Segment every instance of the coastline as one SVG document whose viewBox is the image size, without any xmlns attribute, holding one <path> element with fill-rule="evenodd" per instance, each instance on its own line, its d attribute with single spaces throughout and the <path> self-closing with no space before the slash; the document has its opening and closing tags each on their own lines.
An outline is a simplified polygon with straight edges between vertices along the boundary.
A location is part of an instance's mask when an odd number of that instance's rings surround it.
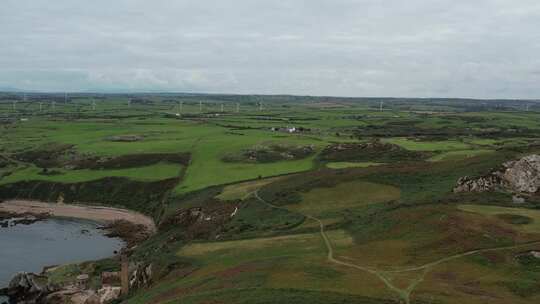
<svg viewBox="0 0 540 304">
<path fill-rule="evenodd" d="M 154 234 L 157 230 L 154 220 L 149 217 L 137 212 L 124 209 L 100 206 L 93 206 L 78 204 L 67 204 L 49 203 L 27 200 L 8 200 L 0 203 L 0 213 L 6 213 L 14 216 L 27 215 L 41 216 L 45 215 L 49 217 L 72 218 L 89 220 L 101 223 L 107 225 L 111 225 L 117 222 L 127 222 L 139 226 L 144 226 L 148 234 Z"/>
<path fill-rule="evenodd" d="M 9 200 L 0 202 L 0 220 L 9 218 L 18 220 L 22 225 L 30 225 L 36 222 L 50 218 L 62 218 L 78 220 L 90 221 L 102 226 L 103 236 L 122 239 L 124 243 L 121 252 L 128 252 L 137 246 L 138 244 L 157 232 L 157 229 L 153 219 L 138 212 L 118 208 L 98 206 L 92 206 L 76 204 L 68 204 L 48 203 L 36 201 L 24 200 Z M 63 293 L 64 289 L 46 285 L 41 286 L 37 286 L 39 291 L 37 296 L 45 296 L 54 292 Z M 18 295 L 13 294 L 16 290 L 11 290 L 7 287 L 0 286 L 0 304 L 9 299 L 4 296 L 9 296 L 11 291 L 11 297 L 17 299 Z M 23 273 L 24 276 L 46 276 L 46 269 L 47 265 L 43 265 L 43 269 L 40 274 L 28 273 Z M 19 294 L 24 296 L 32 294 L 31 290 L 27 290 Z M 15 275 L 12 280 L 18 278 Z"/>
</svg>

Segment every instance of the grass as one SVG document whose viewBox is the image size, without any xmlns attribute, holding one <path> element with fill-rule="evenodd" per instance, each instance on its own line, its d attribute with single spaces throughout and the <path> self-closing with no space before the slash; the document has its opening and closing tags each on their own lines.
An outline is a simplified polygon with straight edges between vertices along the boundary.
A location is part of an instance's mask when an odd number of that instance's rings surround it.
<svg viewBox="0 0 540 304">
<path fill-rule="evenodd" d="M 430 158 L 428 161 L 436 162 L 439 161 L 453 161 L 474 157 L 480 155 L 489 154 L 494 153 L 494 150 L 490 150 L 480 149 L 478 150 L 470 150 L 454 151 L 444 152 Z"/>
<path fill-rule="evenodd" d="M 408 150 L 415 151 L 445 151 L 464 150 L 471 149 L 469 145 L 460 141 L 455 140 L 435 141 L 420 141 L 412 140 L 405 138 L 393 138 L 385 140 L 387 142 L 398 145 Z"/>
<path fill-rule="evenodd" d="M 379 184 L 362 181 L 354 181 L 341 183 L 334 187 L 328 188 L 320 188 L 314 189 L 306 193 L 302 194 L 302 203 L 292 205 L 288 208 L 302 213 L 316 216 L 343 211 L 347 209 L 352 209 L 378 203 L 390 201 L 399 199 L 400 195 L 400 189 L 395 187 Z"/>
<path fill-rule="evenodd" d="M 258 180 L 235 184 L 224 187 L 222 191 L 216 198 L 223 200 L 235 200 L 244 199 L 252 193 L 257 190 L 264 186 L 273 182 L 280 178 L 268 178 L 266 179 Z"/>
<path fill-rule="evenodd" d="M 313 167 L 314 156 L 299 160 L 283 161 L 272 163 L 257 164 L 249 163 L 228 163 L 221 160 L 226 155 L 253 146 L 259 142 L 261 137 L 268 136 L 268 133 L 257 131 L 250 131 L 241 136 L 226 134 L 222 131 L 209 138 L 202 138 L 195 143 L 192 150 L 193 155 L 191 164 L 188 168 L 184 180 L 175 190 L 177 194 L 181 194 L 201 189 L 210 186 L 242 181 L 253 179 L 260 177 L 265 178 L 285 174 L 306 171 Z M 304 144 L 315 144 L 321 147 L 321 143 L 308 139 L 287 136 L 283 141 L 291 143 Z"/>
<path fill-rule="evenodd" d="M 231 256 L 240 257 L 237 253 L 242 252 L 241 255 L 254 256 L 261 259 L 282 255 L 294 255 L 301 256 L 316 248 L 320 253 L 324 252 L 324 247 L 320 243 L 320 236 L 316 233 L 311 234 L 291 235 L 267 238 L 262 238 L 222 242 L 198 243 L 191 244 L 181 249 L 178 253 L 180 256 L 193 257 L 210 257 L 213 259 L 227 260 Z M 295 252 L 287 249 L 297 248 L 302 252 Z M 307 246 L 298 247 L 298 244 L 306 244 Z"/>
<path fill-rule="evenodd" d="M 331 162 L 326 164 L 326 167 L 333 169 L 357 168 L 364 168 L 374 166 L 384 165 L 380 163 L 368 162 Z"/>
<path fill-rule="evenodd" d="M 532 221 L 529 223 L 515 225 L 515 228 L 529 233 L 540 233 L 540 210 L 535 210 L 520 208 L 511 208 L 494 206 L 484 205 L 467 205 L 463 204 L 458 206 L 459 209 L 466 212 L 470 212 L 485 215 L 492 217 L 496 217 L 500 218 L 501 215 L 513 215 L 531 219 Z"/>
<path fill-rule="evenodd" d="M 183 169 L 181 165 L 168 163 L 161 163 L 154 165 L 135 168 L 112 170 L 92 170 L 88 169 L 78 170 L 50 169 L 50 171 L 55 171 L 59 174 L 51 175 L 41 175 L 42 169 L 32 166 L 16 171 L 12 174 L 0 180 L 0 184 L 6 184 L 21 181 L 37 180 L 64 183 L 75 183 L 96 180 L 107 177 L 123 177 L 138 181 L 155 181 L 178 177 Z"/>
</svg>

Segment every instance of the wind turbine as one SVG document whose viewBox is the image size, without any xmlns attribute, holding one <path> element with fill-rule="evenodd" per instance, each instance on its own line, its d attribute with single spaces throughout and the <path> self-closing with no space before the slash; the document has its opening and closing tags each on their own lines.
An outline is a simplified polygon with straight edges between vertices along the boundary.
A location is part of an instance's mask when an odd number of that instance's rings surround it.
<svg viewBox="0 0 540 304">
<path fill-rule="evenodd" d="M 384 111 L 383 110 L 383 106 L 384 102 L 381 101 L 380 104 L 380 112 Z"/>
<path fill-rule="evenodd" d="M 199 101 L 199 112 L 202 113 L 202 101 Z"/>
<path fill-rule="evenodd" d="M 238 103 L 236 103 L 236 112 L 239 113 L 240 111 L 240 104 Z"/>
<path fill-rule="evenodd" d="M 176 116 L 180 116 L 180 114 L 182 111 L 182 102 L 179 102 L 177 105 L 178 112 L 177 110 Z"/>
</svg>

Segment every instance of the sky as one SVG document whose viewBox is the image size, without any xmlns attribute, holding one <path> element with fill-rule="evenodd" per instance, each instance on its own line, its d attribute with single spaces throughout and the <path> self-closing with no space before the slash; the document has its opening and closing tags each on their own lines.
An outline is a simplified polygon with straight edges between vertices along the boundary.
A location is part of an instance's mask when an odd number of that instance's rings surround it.
<svg viewBox="0 0 540 304">
<path fill-rule="evenodd" d="M 157 91 L 213 93 L 321 95 L 332 96 L 444 97 L 497 98 L 540 98 L 540 0 L 233 0 L 229 1 L 203 0 L 91 0 L 2 0 L 0 7 L 0 87 L 39 91 Z"/>
</svg>

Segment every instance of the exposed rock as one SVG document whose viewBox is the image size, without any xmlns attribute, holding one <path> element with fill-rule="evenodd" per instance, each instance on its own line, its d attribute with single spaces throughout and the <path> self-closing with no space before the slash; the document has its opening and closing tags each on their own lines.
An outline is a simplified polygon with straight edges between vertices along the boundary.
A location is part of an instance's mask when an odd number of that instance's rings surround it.
<svg viewBox="0 0 540 304">
<path fill-rule="evenodd" d="M 36 304 L 44 303 L 49 304 L 55 303 L 62 304 L 108 304 L 118 299 L 121 294 L 121 287 L 105 286 L 97 291 L 89 289 L 82 289 L 76 286 L 67 286 L 62 289 L 49 294 L 40 302 L 36 302 Z"/>
<path fill-rule="evenodd" d="M 540 189 L 540 155 L 530 155 L 516 161 L 508 162 L 503 165 L 505 169 L 502 174 L 502 178 L 508 188 L 509 187 L 516 192 L 527 193 L 537 193 Z"/>
<path fill-rule="evenodd" d="M 231 221 L 232 217 L 231 216 L 239 206 L 236 204 L 226 203 L 216 200 L 205 206 L 179 210 L 176 214 L 165 219 L 160 225 L 161 228 L 166 227 L 182 227 L 181 238 L 189 240 L 198 238 L 201 239 L 215 239 L 216 235 L 220 234 L 222 229 L 227 222 Z M 175 241 L 175 239 L 171 239 L 171 241 Z"/>
<path fill-rule="evenodd" d="M 6 212 L 0 212 L 0 228 L 6 228 L 10 226 L 25 225 L 30 225 L 43 220 L 49 217 L 49 214 L 46 213 L 34 214 L 27 213 L 23 214 L 17 214 Z"/>
<path fill-rule="evenodd" d="M 37 275 L 32 273 L 19 273 L 14 277 L 6 288 L 0 290 L 0 296 L 8 296 L 10 304 L 52 304 L 56 303 L 61 304 L 108 304 L 118 299 L 121 294 L 121 287 L 113 286 L 104 286 L 100 289 L 96 291 L 88 288 L 89 275 L 84 275 L 77 277 L 76 283 L 60 287 L 50 285 L 46 276 Z M 137 286 L 148 286 L 151 274 L 151 267 L 147 266 L 136 270 L 134 277 Z"/>
<path fill-rule="evenodd" d="M 116 142 L 133 142 L 140 141 L 144 139 L 144 136 L 138 135 L 120 135 L 116 136 L 111 136 L 106 138 L 106 140 Z"/>
<path fill-rule="evenodd" d="M 236 153 L 229 154 L 223 157 L 223 161 L 228 162 L 243 162 L 266 163 L 288 160 L 294 160 L 303 159 L 311 155 L 315 152 L 315 145 L 300 146 L 280 144 L 260 144 L 262 145 L 257 145 L 249 149 L 246 149 Z"/>
<path fill-rule="evenodd" d="M 89 275 L 85 274 L 80 274 L 82 275 L 78 275 L 76 279 L 77 283 L 77 286 L 82 289 L 86 289 L 88 288 L 89 280 Z"/>
<path fill-rule="evenodd" d="M 22 272 L 16 275 L 10 282 L 7 288 L 0 291 L 0 295 L 5 295 L 10 299 L 10 303 L 25 304 L 31 304 L 46 303 L 44 301 L 48 294 L 55 290 L 48 283 L 47 277 L 41 276 L 31 273 Z"/>
<path fill-rule="evenodd" d="M 121 293 L 121 287 L 106 286 L 98 290 L 97 295 L 99 299 L 99 304 L 107 304 L 112 302 L 116 300 L 120 297 Z"/>
<path fill-rule="evenodd" d="M 500 178 L 495 175 L 488 175 L 488 176 L 477 178 L 463 177 L 458 179 L 457 185 L 454 189 L 454 192 L 484 192 L 496 190 L 499 186 L 501 182 Z"/>
<path fill-rule="evenodd" d="M 512 202 L 516 204 L 522 204 L 526 203 L 526 199 L 525 198 L 518 195 L 514 195 L 512 198 Z"/>
<path fill-rule="evenodd" d="M 458 180 L 457 185 L 454 189 L 454 192 L 484 192 L 502 189 L 508 190 L 516 193 L 533 194 L 539 192 L 540 188 L 540 155 L 530 155 L 517 160 L 504 163 L 501 169 L 499 169 L 485 176 L 476 178 L 467 177 L 463 177 Z"/>
<path fill-rule="evenodd" d="M 98 296 L 95 291 L 89 290 L 82 290 L 73 286 L 68 286 L 61 290 L 55 292 L 48 295 L 43 303 L 52 304 L 50 303 L 67 304 L 100 304 Z"/>
<path fill-rule="evenodd" d="M 150 231 L 145 225 L 139 224 L 135 224 L 125 220 L 117 220 L 101 228 L 107 231 L 106 236 L 114 238 L 114 237 L 118 237 L 126 242 L 127 248 L 131 248 L 145 240 L 152 235 L 152 231 Z"/>
<path fill-rule="evenodd" d="M 146 265 L 138 264 L 132 274 L 130 280 L 130 289 L 137 289 L 147 287 L 150 285 L 152 276 L 152 265 Z"/>
</svg>

